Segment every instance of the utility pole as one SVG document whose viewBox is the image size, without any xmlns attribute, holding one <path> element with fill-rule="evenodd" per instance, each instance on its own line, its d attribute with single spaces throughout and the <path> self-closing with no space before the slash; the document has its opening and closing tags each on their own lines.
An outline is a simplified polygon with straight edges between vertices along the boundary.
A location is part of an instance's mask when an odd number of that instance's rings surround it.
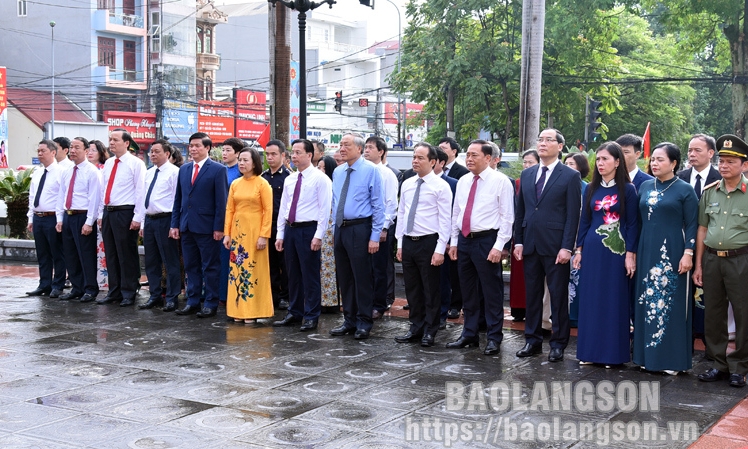
<svg viewBox="0 0 748 449">
<path fill-rule="evenodd" d="M 531 148 L 539 132 L 543 47 L 545 11 L 545 0 L 524 0 L 523 5 L 521 68 L 519 130 L 519 148 L 520 152 Z"/>
<path fill-rule="evenodd" d="M 276 8 L 268 4 L 268 17 L 270 66 L 270 120 L 271 138 L 279 140 L 287 144 L 289 143 L 290 99 L 290 61 L 291 57 L 290 38 L 290 20 L 286 8 Z"/>
</svg>

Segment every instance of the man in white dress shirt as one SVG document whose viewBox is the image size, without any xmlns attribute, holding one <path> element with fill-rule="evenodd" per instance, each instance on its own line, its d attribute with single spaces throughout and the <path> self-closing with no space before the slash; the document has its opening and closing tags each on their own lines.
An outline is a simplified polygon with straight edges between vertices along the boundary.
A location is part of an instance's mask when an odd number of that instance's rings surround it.
<svg viewBox="0 0 748 449">
<path fill-rule="evenodd" d="M 56 207 L 61 188 L 60 179 L 62 170 L 58 165 L 56 158 L 57 146 L 55 142 L 45 139 L 38 144 L 37 152 L 41 167 L 35 168 L 32 177 L 29 192 L 28 231 L 33 233 L 39 270 L 39 286 L 33 291 L 26 293 L 30 296 L 40 296 L 47 295 L 51 298 L 58 298 L 62 293 L 65 281 L 65 268 L 61 234 L 56 231 Z"/>
<path fill-rule="evenodd" d="M 391 251 L 394 243 L 395 221 L 397 213 L 398 178 L 387 166 L 383 164 L 382 160 L 387 151 L 387 146 L 382 138 L 373 136 L 366 139 L 363 154 L 364 158 L 375 165 L 379 170 L 381 176 L 382 196 L 384 203 L 384 225 L 380 235 L 380 242 L 379 249 L 372 257 L 372 269 L 374 293 L 374 301 L 372 315 L 372 319 L 379 319 L 389 307 L 388 297 L 394 302 L 394 261 Z"/>
<path fill-rule="evenodd" d="M 289 283 L 289 306 L 287 316 L 282 320 L 274 322 L 274 326 L 284 326 L 301 322 L 300 331 L 309 331 L 317 328 L 319 316 L 321 312 L 321 282 L 320 278 L 321 264 L 321 243 L 328 226 L 331 211 L 332 193 L 332 183 L 324 173 L 312 165 L 314 154 L 314 145 L 307 139 L 297 139 L 292 144 L 292 161 L 298 170 L 287 177 L 285 181 L 279 211 L 277 224 L 276 251 L 284 251 Z"/>
<path fill-rule="evenodd" d="M 406 295 L 410 307 L 409 312 L 410 328 L 407 334 L 394 338 L 397 343 L 416 342 L 420 340 L 422 347 L 433 346 L 435 336 L 439 328 L 441 307 L 440 284 L 440 267 L 444 261 L 444 254 L 451 230 L 451 207 L 452 193 L 449 184 L 432 170 L 437 160 L 436 149 L 427 143 L 418 143 L 414 148 L 412 167 L 417 176 L 412 177 L 403 182 L 397 215 L 396 236 L 398 243 L 397 257 L 402 263 Z"/>
<path fill-rule="evenodd" d="M 57 221 L 56 230 L 62 233 L 63 249 L 65 264 L 72 287 L 71 291 L 60 296 L 59 300 L 71 300 L 80 298 L 80 302 L 90 302 L 95 300 L 99 290 L 97 278 L 97 258 L 96 253 L 97 241 L 96 222 L 99 214 L 100 200 L 100 170 L 86 159 L 86 151 L 89 145 L 87 140 L 81 137 L 73 139 L 70 149 L 70 159 L 75 165 L 62 173 L 60 194 L 57 201 L 56 212 Z"/>
<path fill-rule="evenodd" d="M 58 148 L 57 153 L 55 157 L 58 163 L 59 167 L 63 171 L 74 166 L 74 162 L 70 160 L 69 155 L 69 151 L 71 143 L 70 139 L 63 137 L 58 137 L 52 140 L 57 144 Z"/>
<path fill-rule="evenodd" d="M 452 215 L 452 233 L 449 254 L 450 258 L 457 261 L 463 299 L 464 324 L 462 333 L 458 340 L 447 344 L 447 348 L 462 348 L 468 346 L 479 346 L 478 331 L 482 302 L 487 323 L 487 344 L 483 354 L 493 355 L 498 353 L 503 336 L 503 295 L 496 295 L 503 287 L 501 260 L 502 251 L 512 235 L 512 225 L 514 221 L 514 190 L 511 182 L 506 175 L 490 168 L 489 164 L 493 156 L 493 148 L 486 140 L 473 140 L 466 151 L 466 165 L 471 174 L 464 176 L 458 181 Z"/>
<path fill-rule="evenodd" d="M 127 151 L 133 141 L 128 131 L 119 129 L 110 132 L 109 147 L 115 157 L 107 159 L 103 171 L 102 182 L 101 205 L 103 212 L 102 233 L 108 270 L 109 292 L 106 297 L 97 301 L 98 305 L 119 301 L 122 307 L 133 305 L 139 288 L 140 270 L 138 247 L 138 235 L 143 214 L 145 189 L 144 185 L 146 169 L 145 163 Z"/>
<path fill-rule="evenodd" d="M 144 187 L 146 193 L 143 210 L 144 216 L 135 216 L 133 220 L 143 224 L 141 231 L 145 253 L 145 269 L 149 285 L 150 296 L 147 302 L 139 306 L 140 309 L 149 309 L 163 304 L 163 312 L 170 312 L 175 310 L 182 287 L 181 282 L 178 241 L 169 237 L 169 232 L 174 201 L 178 180 L 179 169 L 168 161 L 175 150 L 167 140 L 159 139 L 152 143 L 149 154 L 153 166 L 146 172 Z M 162 264 L 166 267 L 166 292 L 161 288 Z"/>
</svg>

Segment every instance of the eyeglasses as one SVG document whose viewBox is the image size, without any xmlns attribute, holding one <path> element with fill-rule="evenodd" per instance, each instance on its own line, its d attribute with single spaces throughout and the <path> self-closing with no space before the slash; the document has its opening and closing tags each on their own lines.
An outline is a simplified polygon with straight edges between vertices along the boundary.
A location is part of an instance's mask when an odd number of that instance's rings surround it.
<svg viewBox="0 0 748 449">
<path fill-rule="evenodd" d="M 537 143 L 547 142 L 548 143 L 557 142 L 557 139 L 551 138 L 538 138 L 537 141 Z"/>
</svg>

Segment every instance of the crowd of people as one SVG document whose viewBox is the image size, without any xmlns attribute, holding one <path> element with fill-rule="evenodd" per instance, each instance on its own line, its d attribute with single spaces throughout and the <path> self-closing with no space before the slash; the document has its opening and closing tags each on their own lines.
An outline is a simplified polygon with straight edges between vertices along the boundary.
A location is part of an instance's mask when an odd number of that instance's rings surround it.
<svg viewBox="0 0 748 449">
<path fill-rule="evenodd" d="M 413 149 L 412 169 L 402 172 L 387 165 L 387 146 L 382 138 L 345 134 L 334 157 L 325 155 L 324 144 L 297 138 L 288 152 L 283 141 L 269 141 L 263 155 L 237 138 L 222 142 L 223 164 L 208 157 L 214 145 L 208 134 L 196 133 L 189 138 L 188 161 L 166 140 L 157 140 L 149 147 L 150 169 L 130 151 L 135 144 L 125 129 L 111 132 L 108 146 L 81 137 L 40 141 L 37 152 L 41 166 L 34 171 L 29 194 L 29 228 L 36 242 L 40 281 L 31 295 L 103 304 L 135 305 L 140 286 L 139 237 L 143 239 L 149 298 L 138 307 L 212 318 L 223 302 L 228 320 L 246 324 L 273 317 L 277 309 L 288 310 L 273 326 L 297 326 L 301 332 L 317 329 L 320 313 L 343 313 L 343 321 L 329 334 L 368 339 L 374 324 L 394 303 L 394 259 L 401 260 L 410 328 L 395 341 L 431 347 L 448 319 L 465 315 L 461 335 L 446 348 L 478 347 L 485 332 L 484 355 L 499 354 L 503 337 L 504 305 L 502 260 L 511 259 L 510 304 L 514 321 L 525 321 L 525 346 L 516 353 L 519 358 L 540 355 L 544 338 L 549 337 L 551 363 L 563 360 L 572 327 L 578 327 L 577 356 L 580 364 L 598 364 L 610 367 L 631 362 L 649 371 L 677 374 L 692 368 L 694 338 L 702 338 L 714 367 L 698 376 L 701 381 L 729 380 L 730 386 L 745 387 L 748 359 L 744 290 L 739 285 L 748 268 L 748 147 L 738 136 L 693 135 L 688 150 L 689 169 L 680 171 L 681 150 L 669 141 L 655 146 L 645 173 L 638 166 L 643 140 L 629 133 L 597 147 L 593 167 L 583 154 L 569 154 L 561 160 L 565 139 L 559 131 L 547 128 L 538 135 L 537 148 L 523 154 L 523 172 L 515 181 L 497 169 L 502 153 L 494 143 L 477 139 L 466 147 L 464 166 L 455 160 L 461 148 L 453 138 L 444 138 L 435 146 L 421 141 Z M 727 355 L 729 315 L 734 315 L 736 350 Z M 719 170 L 711 166 L 716 152 Z M 63 293 L 67 274 L 71 288 Z M 178 304 L 184 288 L 185 304 Z"/>
</svg>

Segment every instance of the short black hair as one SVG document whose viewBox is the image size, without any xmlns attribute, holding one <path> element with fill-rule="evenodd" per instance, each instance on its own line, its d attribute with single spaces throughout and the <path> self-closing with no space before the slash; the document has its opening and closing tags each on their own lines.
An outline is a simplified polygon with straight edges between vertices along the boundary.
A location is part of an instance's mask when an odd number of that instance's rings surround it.
<svg viewBox="0 0 748 449">
<path fill-rule="evenodd" d="M 297 139 L 291 142 L 291 146 L 292 148 L 295 144 L 300 143 L 304 146 L 305 152 L 312 154 L 314 154 L 315 149 L 312 142 L 306 139 Z"/>
<path fill-rule="evenodd" d="M 617 138 L 615 142 L 619 144 L 620 147 L 627 146 L 632 146 L 637 153 L 642 151 L 642 138 L 636 135 L 632 134 L 624 134 Z"/>
<path fill-rule="evenodd" d="M 202 142 L 203 146 L 208 147 L 206 148 L 212 149 L 212 141 L 208 135 L 208 134 L 202 132 L 198 132 L 193 134 L 189 137 L 188 142 L 190 142 L 195 139 L 200 139 Z"/>
<path fill-rule="evenodd" d="M 51 140 L 58 144 L 61 149 L 65 150 L 69 150 L 70 146 L 70 139 L 69 139 L 65 137 L 58 137 Z"/>
<path fill-rule="evenodd" d="M 122 140 L 128 142 L 127 148 L 129 149 L 132 145 L 134 143 L 133 139 L 127 130 L 122 128 L 117 128 L 112 131 L 113 132 L 121 132 L 122 134 Z"/>
<path fill-rule="evenodd" d="M 71 140 L 77 140 L 84 144 L 84 149 L 87 151 L 90 145 L 89 141 L 86 138 L 82 137 L 75 137 Z"/>
<path fill-rule="evenodd" d="M 261 175 L 263 168 L 262 161 L 258 151 L 256 149 L 249 147 L 245 147 L 240 150 L 238 154 L 240 155 L 246 152 L 250 154 L 252 160 L 253 166 L 252 173 L 257 176 Z"/>
<path fill-rule="evenodd" d="M 415 150 L 420 147 L 424 147 L 428 149 L 427 157 L 429 161 L 434 161 L 438 159 L 437 153 L 437 149 L 433 146 L 426 142 L 419 142 L 414 145 L 413 150 Z M 442 153 L 446 154 L 442 149 Z"/>
<path fill-rule="evenodd" d="M 435 148 L 435 149 L 437 157 L 437 161 L 446 163 L 448 160 L 448 156 L 444 150 L 438 147 Z"/>
<path fill-rule="evenodd" d="M 267 149 L 267 147 L 272 145 L 277 146 L 280 150 L 281 153 L 285 154 L 287 150 L 286 146 L 285 145 L 282 141 L 278 140 L 269 140 L 265 146 Z"/>
<path fill-rule="evenodd" d="M 329 156 L 323 156 L 320 160 L 324 165 L 324 171 L 327 176 L 332 180 L 333 173 L 337 165 L 337 164 L 333 157 Z"/>
<path fill-rule="evenodd" d="M 707 148 L 716 151 L 716 141 L 714 137 L 705 134 L 699 133 L 692 136 L 691 140 L 695 139 L 699 139 L 704 141 L 707 145 Z"/>
<path fill-rule="evenodd" d="M 160 144 L 161 145 L 163 150 L 170 155 L 171 157 L 174 152 L 174 148 L 168 140 L 164 139 L 158 139 L 151 143 L 151 147 L 152 146 L 156 144 Z"/>
<path fill-rule="evenodd" d="M 52 140 L 48 139 L 44 139 L 39 142 L 39 145 L 46 145 L 47 148 L 51 151 L 57 152 L 58 148 L 58 147 L 57 143 Z"/>
<path fill-rule="evenodd" d="M 677 173 L 680 167 L 681 153 L 679 148 L 676 144 L 669 142 L 663 142 L 658 144 L 652 149 L 652 153 L 656 150 L 661 148 L 665 151 L 666 155 L 670 161 L 676 163 L 673 173 Z"/>
<path fill-rule="evenodd" d="M 366 143 L 368 143 L 373 142 L 377 148 L 378 151 L 382 151 L 383 152 L 383 156 L 387 154 L 387 150 L 388 150 L 386 142 L 381 137 L 377 136 L 372 136 L 368 138 L 367 138 L 365 142 Z"/>
<path fill-rule="evenodd" d="M 231 137 L 231 138 L 225 140 L 222 144 L 223 145 L 227 145 L 232 147 L 235 153 L 237 153 L 243 149 L 246 145 L 244 141 L 240 139 L 235 137 Z"/>
<path fill-rule="evenodd" d="M 573 159 L 582 179 L 586 178 L 589 173 L 591 169 L 587 158 L 584 154 L 580 153 L 569 153 L 563 158 L 564 165 L 568 159 Z"/>
<path fill-rule="evenodd" d="M 457 153 L 461 152 L 460 151 L 460 147 L 456 140 L 454 138 L 450 137 L 445 137 L 441 139 L 440 139 L 437 145 L 437 146 L 440 145 L 445 142 L 449 144 L 452 150 L 456 150 Z"/>
<path fill-rule="evenodd" d="M 564 136 L 560 133 L 560 131 L 554 128 L 546 128 L 541 131 L 541 133 L 548 130 L 552 131 L 556 134 L 556 138 L 557 142 L 561 144 L 565 144 L 565 140 Z"/>
<path fill-rule="evenodd" d="M 538 154 L 537 150 L 533 149 L 529 149 L 522 154 L 522 158 L 523 160 L 525 156 L 530 156 L 534 158 L 536 162 L 540 162 L 539 154 Z"/>
<path fill-rule="evenodd" d="M 324 152 L 325 150 L 325 145 L 323 142 L 316 140 L 312 140 L 311 142 L 315 147 L 316 148 L 317 146 L 320 150 Z"/>
<path fill-rule="evenodd" d="M 481 145 L 481 150 L 483 154 L 488 156 L 493 157 L 493 148 L 491 144 L 487 141 L 482 139 L 474 139 L 469 143 L 469 147 L 470 146 L 474 144 L 478 144 Z"/>
</svg>

